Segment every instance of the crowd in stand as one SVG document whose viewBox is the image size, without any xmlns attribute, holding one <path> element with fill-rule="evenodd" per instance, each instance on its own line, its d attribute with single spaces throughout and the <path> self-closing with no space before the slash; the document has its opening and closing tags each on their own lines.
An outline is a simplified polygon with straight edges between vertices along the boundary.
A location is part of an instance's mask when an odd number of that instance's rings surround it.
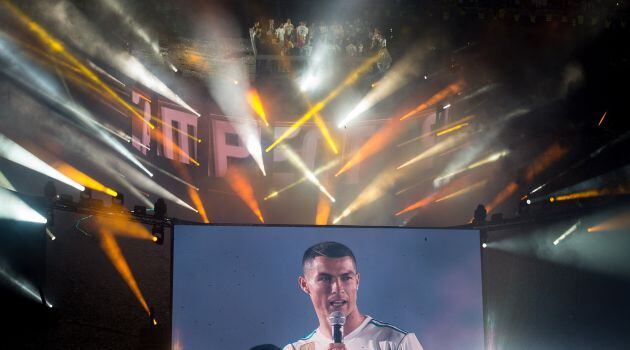
<svg viewBox="0 0 630 350">
<path fill-rule="evenodd" d="M 304 21 L 294 24 L 290 18 L 281 24 L 272 19 L 268 19 L 262 23 L 258 20 L 249 30 L 250 38 L 257 54 L 301 56 L 310 56 L 315 47 L 327 47 L 333 54 L 351 56 L 364 56 L 379 55 L 379 70 L 387 70 L 391 64 L 391 57 L 387 49 L 387 41 L 385 33 L 379 27 L 371 27 L 364 21 L 357 19 L 353 21 L 337 22 L 328 23 L 323 21 L 315 22 L 308 24 Z"/>
<path fill-rule="evenodd" d="M 290 18 L 283 23 L 278 23 L 272 18 L 261 24 L 258 20 L 250 30 L 250 36 L 259 54 L 310 55 L 314 47 L 320 44 L 327 44 L 334 53 L 339 53 L 351 56 L 363 56 L 371 54 L 387 46 L 387 40 L 385 34 L 378 28 L 370 27 L 363 21 L 359 19 L 352 21 L 326 23 L 322 21 L 308 24 L 304 21 L 294 24 Z"/>
</svg>

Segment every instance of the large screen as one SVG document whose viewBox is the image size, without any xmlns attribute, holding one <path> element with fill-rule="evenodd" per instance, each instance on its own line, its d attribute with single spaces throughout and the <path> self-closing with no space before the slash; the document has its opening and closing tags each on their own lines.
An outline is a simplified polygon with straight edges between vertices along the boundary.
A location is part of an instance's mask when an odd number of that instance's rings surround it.
<svg viewBox="0 0 630 350">
<path fill-rule="evenodd" d="M 172 349 L 251 349 L 263 344 L 273 344 L 256 349 L 320 349 L 327 338 L 319 325 L 325 325 L 326 313 L 337 309 L 347 313 L 346 332 L 346 349 L 396 349 L 403 342 L 401 349 L 416 349 L 415 337 L 424 349 L 483 349 L 484 343 L 480 245 L 479 231 L 473 230 L 427 229 L 385 227 L 176 225 L 173 233 L 172 306 Z M 303 259 L 308 249 L 307 259 L 303 267 Z"/>
</svg>

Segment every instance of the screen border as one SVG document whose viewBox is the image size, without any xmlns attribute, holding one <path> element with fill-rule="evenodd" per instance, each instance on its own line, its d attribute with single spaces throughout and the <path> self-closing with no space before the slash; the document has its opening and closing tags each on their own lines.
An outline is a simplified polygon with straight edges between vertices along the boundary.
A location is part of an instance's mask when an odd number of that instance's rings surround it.
<svg viewBox="0 0 630 350">
<path fill-rule="evenodd" d="M 485 274 L 484 269 L 484 250 L 482 246 L 482 240 L 485 235 L 484 230 L 476 228 L 471 225 L 465 225 L 446 227 L 424 227 L 402 226 L 373 226 L 351 225 L 317 225 L 279 224 L 258 224 L 216 223 L 207 223 L 191 222 L 173 219 L 171 227 L 170 244 L 170 272 L 168 312 L 170 317 L 167 323 L 167 335 L 169 350 L 173 345 L 173 289 L 174 253 L 175 236 L 177 226 L 199 226 L 222 227 L 227 226 L 238 227 L 314 227 L 326 229 L 331 228 L 365 228 L 376 229 L 380 228 L 406 230 L 414 229 L 415 230 L 455 230 L 476 231 L 479 239 L 480 261 L 482 303 L 483 337 L 484 349 L 487 349 L 487 330 L 486 319 L 487 311 Z"/>
</svg>

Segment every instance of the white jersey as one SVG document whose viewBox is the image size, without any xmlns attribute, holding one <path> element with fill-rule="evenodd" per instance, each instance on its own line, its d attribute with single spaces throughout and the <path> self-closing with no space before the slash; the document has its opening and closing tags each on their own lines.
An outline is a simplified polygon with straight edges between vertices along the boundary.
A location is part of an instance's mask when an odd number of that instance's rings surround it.
<svg viewBox="0 0 630 350">
<path fill-rule="evenodd" d="M 366 315 L 366 319 L 362 322 L 360 326 L 344 337 L 343 342 L 348 350 L 422 350 L 422 347 L 414 333 L 408 333 L 392 325 L 378 321 Z M 307 336 L 293 343 L 286 345 L 283 350 L 327 350 L 332 340 L 316 330 Z"/>
</svg>

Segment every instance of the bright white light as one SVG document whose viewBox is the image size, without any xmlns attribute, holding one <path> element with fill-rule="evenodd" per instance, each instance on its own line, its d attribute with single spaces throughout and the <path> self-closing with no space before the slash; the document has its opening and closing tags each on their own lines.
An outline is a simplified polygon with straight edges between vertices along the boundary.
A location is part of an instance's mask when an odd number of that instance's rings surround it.
<svg viewBox="0 0 630 350">
<path fill-rule="evenodd" d="M 177 73 L 178 71 L 178 70 L 173 64 L 169 64 L 170 67 L 173 72 Z"/>
<path fill-rule="evenodd" d="M 318 76 L 314 74 L 309 74 L 304 78 L 303 78 L 300 84 L 300 90 L 303 92 L 313 90 L 319 86 L 320 80 Z"/>
<path fill-rule="evenodd" d="M 576 231 L 581 222 L 582 221 L 579 221 L 573 225 L 553 242 L 554 246 L 556 246 L 562 241 L 575 231 Z"/>
<path fill-rule="evenodd" d="M 16 195 L 12 191 L 4 189 L 0 189 L 0 218 L 7 219 L 45 224 L 47 222 L 46 218 L 41 215 L 24 202 Z"/>
<path fill-rule="evenodd" d="M 366 111 L 370 107 L 368 102 L 364 99 L 365 100 L 360 101 L 353 109 L 342 121 L 338 123 L 338 128 L 342 128 L 346 127 L 349 122 Z"/>
<path fill-rule="evenodd" d="M 367 93 L 350 113 L 350 114 L 338 123 L 339 129 L 347 126 L 350 121 L 359 117 L 374 106 L 387 98 L 406 85 L 411 80 L 420 75 L 419 69 L 422 65 L 419 62 L 423 55 L 422 50 L 416 47 L 412 49 L 387 72 L 385 76 L 378 81 L 372 84 L 372 89 Z"/>
<path fill-rule="evenodd" d="M 17 191 L 13 185 L 4 175 L 0 170 L 0 186 L 13 191 Z"/>
<path fill-rule="evenodd" d="M 381 173 L 367 186 L 360 193 L 348 206 L 341 214 L 333 220 L 333 224 L 337 224 L 341 220 L 347 217 L 358 210 L 373 203 L 384 196 L 389 189 L 393 187 L 402 174 L 401 172 L 393 172 L 389 170 L 386 170 Z"/>
<path fill-rule="evenodd" d="M 314 173 L 313 173 L 293 150 L 283 143 L 278 146 L 282 150 L 289 161 L 300 170 L 303 172 L 304 176 L 320 190 L 333 204 L 336 200 L 326 189 L 319 181 Z"/>
<path fill-rule="evenodd" d="M 483 243 L 482 246 L 482 248 L 487 248 L 487 244 L 485 243 Z"/>
<path fill-rule="evenodd" d="M 0 156 L 35 171 L 65 183 L 81 191 L 85 190 L 85 187 L 77 183 L 50 166 L 16 143 L 0 134 Z"/>
<path fill-rule="evenodd" d="M 34 92 L 42 96 L 62 109 L 70 116 L 74 118 L 96 133 L 104 142 L 113 148 L 139 167 L 144 171 L 148 172 L 132 155 L 128 150 L 117 142 L 102 130 L 107 130 L 118 136 L 115 131 L 109 129 L 97 121 L 86 109 L 72 101 L 60 93 L 57 85 L 51 83 L 52 80 L 48 74 L 38 69 L 34 66 L 28 63 L 28 60 L 20 55 L 18 50 L 8 42 L 4 41 L 5 38 L 0 36 L 0 58 L 10 69 L 5 71 L 15 79 L 22 82 Z"/>
<path fill-rule="evenodd" d="M 444 106 L 443 109 L 448 109 L 450 106 L 451 108 L 451 104 L 448 104 Z"/>
<path fill-rule="evenodd" d="M 526 202 L 529 206 L 531 204 L 531 200 L 529 199 L 527 199 Z"/>
<path fill-rule="evenodd" d="M 51 20 L 55 21 L 59 32 L 64 33 L 71 42 L 85 51 L 89 54 L 100 58 L 127 76 L 155 92 L 169 99 L 198 116 L 201 115 L 185 102 L 173 91 L 168 87 L 156 76 L 133 56 L 125 51 L 117 49 L 110 45 L 101 34 L 95 28 L 91 22 L 83 16 L 83 14 L 70 3 L 66 1 L 58 1 L 53 6 L 42 5 L 43 9 L 42 14 Z"/>
<path fill-rule="evenodd" d="M 54 241 L 56 239 L 56 235 L 55 237 L 51 231 L 50 231 L 48 227 L 46 227 L 46 233 L 50 239 Z"/>
<path fill-rule="evenodd" d="M 32 287 L 27 285 L 27 284 L 20 281 L 14 277 L 9 272 L 4 270 L 4 268 L 0 265 L 0 275 L 8 280 L 15 286 L 24 292 L 38 302 L 42 302 L 42 298 Z M 52 305 L 48 306 L 52 308 Z"/>
<path fill-rule="evenodd" d="M 546 185 L 544 184 L 540 186 L 531 191 L 530 194 L 532 194 L 538 191 L 544 187 Z"/>
<path fill-rule="evenodd" d="M 464 172 L 492 162 L 494 162 L 508 155 L 509 151 L 505 150 L 493 154 L 485 158 L 470 164 L 460 169 L 456 170 L 444 175 L 438 176 L 440 177 L 435 178 L 433 182 L 435 187 L 439 187 L 446 183 L 448 179 Z"/>
</svg>

